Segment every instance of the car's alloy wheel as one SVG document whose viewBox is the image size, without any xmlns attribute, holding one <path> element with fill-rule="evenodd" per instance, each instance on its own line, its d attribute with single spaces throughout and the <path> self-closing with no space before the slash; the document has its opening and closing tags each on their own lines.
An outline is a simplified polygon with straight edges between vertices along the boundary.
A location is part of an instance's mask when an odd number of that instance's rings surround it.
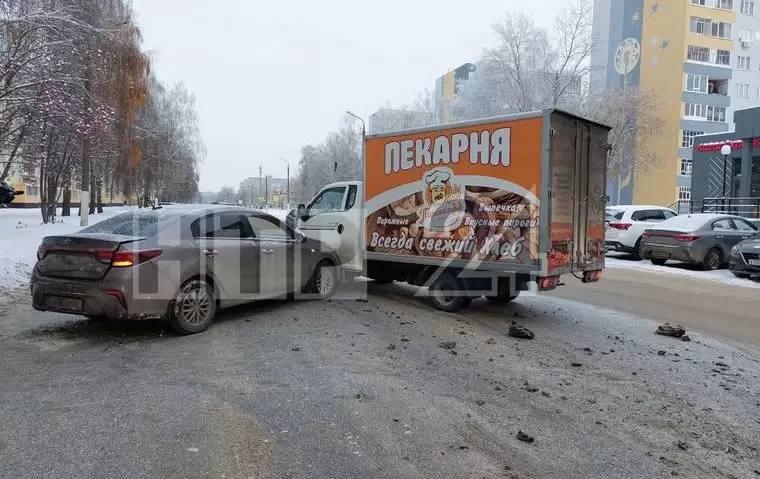
<svg viewBox="0 0 760 479">
<path fill-rule="evenodd" d="M 707 252 L 703 261 L 703 268 L 706 270 L 715 270 L 719 268 L 721 263 L 721 252 L 714 248 Z"/>
<path fill-rule="evenodd" d="M 317 294 L 323 299 L 329 298 L 336 290 L 338 283 L 338 278 L 336 270 L 336 267 L 327 261 L 322 261 L 317 267 L 313 275 L 309 289 L 311 293 Z"/>
<path fill-rule="evenodd" d="M 217 307 L 213 289 L 205 282 L 198 280 L 194 280 L 185 284 L 172 302 L 169 316 L 170 322 L 174 330 L 181 334 L 194 334 L 206 330 L 210 325 L 215 315 Z"/>
</svg>

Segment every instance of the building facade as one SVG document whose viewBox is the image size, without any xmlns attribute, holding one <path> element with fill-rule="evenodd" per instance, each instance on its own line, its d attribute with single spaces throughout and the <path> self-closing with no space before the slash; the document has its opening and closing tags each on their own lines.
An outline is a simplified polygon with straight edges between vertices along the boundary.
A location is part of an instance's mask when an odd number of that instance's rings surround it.
<svg viewBox="0 0 760 479">
<path fill-rule="evenodd" d="M 760 107 L 736 111 L 731 119 L 736 128 L 733 132 L 696 136 L 692 155 L 693 161 L 690 206 L 695 209 L 700 209 L 703 205 L 708 208 L 726 202 L 716 199 L 725 197 L 736 198 L 760 198 Z M 757 212 L 760 217 L 760 211 L 743 211 L 750 207 L 757 208 L 758 200 L 744 201 L 732 200 L 732 205 L 739 205 L 739 213 L 750 216 Z M 720 149 L 726 144 L 731 147 L 730 154 L 725 157 Z"/>
<path fill-rule="evenodd" d="M 595 0 L 594 31 L 602 40 L 592 56 L 592 71 L 591 86 L 593 90 L 618 89 L 630 86 L 654 91 L 657 95 L 658 112 L 665 124 L 662 133 L 648 143 L 657 151 L 661 160 L 659 164 L 611 176 L 608 187 L 611 202 L 618 204 L 632 203 L 670 205 L 677 201 L 691 199 L 692 150 L 695 136 L 725 133 L 732 129 L 732 113 L 738 109 L 757 104 L 760 84 L 760 52 L 755 43 L 760 23 L 754 0 Z"/>
</svg>

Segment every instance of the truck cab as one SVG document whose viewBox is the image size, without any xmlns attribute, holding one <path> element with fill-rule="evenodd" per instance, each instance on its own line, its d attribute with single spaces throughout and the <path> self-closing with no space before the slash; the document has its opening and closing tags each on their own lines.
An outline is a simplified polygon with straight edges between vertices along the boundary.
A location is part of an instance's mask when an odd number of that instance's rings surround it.
<svg viewBox="0 0 760 479">
<path fill-rule="evenodd" d="M 363 184 L 359 181 L 349 181 L 329 184 L 320 190 L 308 204 L 301 204 L 296 211 L 296 222 L 298 230 L 307 237 L 320 241 L 336 251 L 344 269 L 351 272 L 361 273 L 363 269 L 364 258 L 362 245 L 363 231 L 363 216 L 362 212 L 363 196 Z"/>
</svg>

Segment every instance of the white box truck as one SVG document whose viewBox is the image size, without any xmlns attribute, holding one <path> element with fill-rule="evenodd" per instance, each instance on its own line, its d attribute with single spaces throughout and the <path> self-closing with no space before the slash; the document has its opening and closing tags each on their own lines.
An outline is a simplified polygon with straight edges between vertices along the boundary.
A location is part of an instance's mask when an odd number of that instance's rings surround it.
<svg viewBox="0 0 760 479">
<path fill-rule="evenodd" d="M 604 266 L 605 190 L 609 127 L 556 109 L 367 136 L 364 146 L 364 180 L 328 184 L 308 203 L 297 208 L 298 228 L 306 236 L 321 240 L 336 250 L 345 270 L 381 283 L 404 281 L 414 285 L 429 287 L 435 307 L 452 312 L 467 306 L 474 297 L 483 296 L 494 302 L 509 302 L 535 280 L 539 290 L 551 290 L 561 284 L 560 276 L 572 274 L 586 283 L 598 281 Z"/>
</svg>

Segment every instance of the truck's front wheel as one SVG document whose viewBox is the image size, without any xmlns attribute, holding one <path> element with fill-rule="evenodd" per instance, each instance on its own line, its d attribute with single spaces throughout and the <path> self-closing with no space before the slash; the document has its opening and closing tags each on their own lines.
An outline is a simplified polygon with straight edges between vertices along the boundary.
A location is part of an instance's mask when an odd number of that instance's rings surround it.
<svg viewBox="0 0 760 479">
<path fill-rule="evenodd" d="M 466 307 L 469 303 L 470 298 L 466 298 L 464 287 L 454 274 L 447 272 L 439 276 L 430 287 L 430 292 L 433 304 L 439 310 L 450 312 L 454 312 Z"/>
</svg>

